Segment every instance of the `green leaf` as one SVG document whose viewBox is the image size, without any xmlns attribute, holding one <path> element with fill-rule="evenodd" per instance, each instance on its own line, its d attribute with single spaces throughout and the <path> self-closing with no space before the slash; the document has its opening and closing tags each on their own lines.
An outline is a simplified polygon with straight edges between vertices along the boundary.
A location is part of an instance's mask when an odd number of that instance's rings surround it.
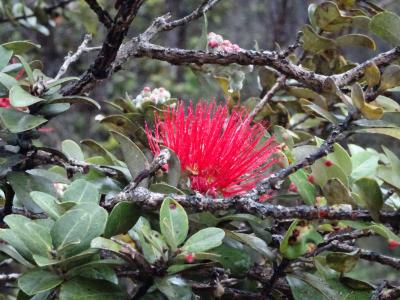
<svg viewBox="0 0 400 300">
<path fill-rule="evenodd" d="M 368 151 L 364 151 L 353 154 L 351 157 L 351 160 L 353 168 L 351 175 L 352 179 L 357 179 L 366 176 L 370 176 L 376 173 L 378 166 L 379 157 L 373 153 Z"/>
<path fill-rule="evenodd" d="M 308 176 L 306 172 L 301 169 L 289 176 L 290 180 L 295 184 L 300 195 L 304 201 L 307 205 L 314 205 L 315 203 L 316 193 L 315 186 L 308 181 Z"/>
<path fill-rule="evenodd" d="M 5 43 L 0 45 L 1 46 L 8 50 L 12 50 L 14 53 L 15 54 L 19 55 L 24 53 L 31 49 L 36 48 L 40 48 L 42 47 L 38 44 L 36 44 L 28 40 L 24 40 L 20 41 L 14 41 Z"/>
<path fill-rule="evenodd" d="M 330 166 L 326 166 L 325 163 L 327 161 L 326 157 L 321 159 L 317 160 L 311 167 L 314 180 L 320 187 L 322 187 L 326 184 L 329 179 L 334 178 L 338 178 L 345 186 L 349 186 L 349 182 L 348 177 L 343 170 L 338 164 L 334 164 Z"/>
<path fill-rule="evenodd" d="M 245 244 L 254 250 L 259 253 L 264 257 L 272 261 L 275 257 L 274 253 L 270 250 L 266 242 L 253 234 L 247 234 L 230 231 L 226 230 L 226 235 L 231 238 Z"/>
<path fill-rule="evenodd" d="M 165 194 L 173 194 L 184 195 L 184 192 L 173 186 L 167 184 L 163 182 L 159 182 L 161 183 L 155 183 L 150 185 L 149 190 L 153 192 Z"/>
<path fill-rule="evenodd" d="M 168 300 L 175 300 L 179 299 L 186 300 L 192 300 L 192 294 L 191 287 L 187 284 L 186 284 L 185 280 L 180 277 L 176 275 L 168 277 L 160 278 L 155 278 L 155 286 L 166 296 Z"/>
<path fill-rule="evenodd" d="M 107 250 L 116 253 L 120 253 L 122 249 L 122 246 L 114 241 L 101 237 L 97 237 L 91 241 L 91 248 Z"/>
<path fill-rule="evenodd" d="M 18 58 L 22 65 L 25 70 L 26 73 L 30 84 L 34 84 L 35 81 L 34 78 L 32 70 L 29 64 L 22 56 L 18 55 L 15 56 Z"/>
<path fill-rule="evenodd" d="M 295 259 L 303 254 L 307 253 L 308 249 L 307 244 L 309 243 L 318 244 L 324 240 L 319 233 L 311 226 L 300 227 L 296 229 L 300 221 L 296 219 L 292 223 L 285 234 L 279 249 L 282 254 L 286 257 L 290 259 Z M 290 241 L 290 237 L 291 238 L 295 230 L 298 230 L 298 234 L 296 237 L 296 241 Z"/>
<path fill-rule="evenodd" d="M 400 85 L 400 67 L 397 65 L 388 65 L 390 66 L 386 67 L 382 74 L 381 79 L 381 81 L 379 89 L 380 91 L 384 91 L 398 86 Z"/>
<path fill-rule="evenodd" d="M 18 84 L 18 81 L 13 77 L 5 73 L 1 73 L 0 71 L 0 82 L 3 86 L 9 90 L 10 89 Z"/>
<path fill-rule="evenodd" d="M 134 203 L 126 202 L 120 202 L 114 207 L 109 216 L 108 219 L 104 235 L 107 238 L 114 236 L 114 235 L 126 233 L 137 221 L 140 216 L 140 212 L 137 207 Z"/>
<path fill-rule="evenodd" d="M 302 300 L 306 299 L 321 300 L 326 300 L 326 298 L 314 288 L 303 281 L 298 279 L 297 278 L 290 275 L 286 275 L 286 281 L 288 282 L 291 292 L 293 296 L 294 300 Z"/>
<path fill-rule="evenodd" d="M 40 98 L 32 95 L 28 92 L 24 90 L 21 86 L 17 85 L 15 85 L 10 89 L 9 94 L 10 102 L 12 106 L 17 107 L 25 107 L 40 102 L 45 100 Z"/>
<path fill-rule="evenodd" d="M 81 278 L 77 277 L 79 278 L 74 278 L 62 284 L 60 291 L 59 298 L 61 300 L 78 300 L 89 299 L 104 300 L 108 300 L 112 299 L 117 300 L 122 299 L 120 300 L 126 299 L 124 295 L 118 286 L 106 281 Z"/>
<path fill-rule="evenodd" d="M 105 267 L 109 267 L 120 266 L 125 264 L 125 261 L 121 259 L 114 259 L 111 258 L 107 259 L 101 259 L 89 262 L 75 267 L 69 270 L 66 274 L 67 277 L 70 278 L 75 276 L 79 276 L 81 271 Z M 91 277 L 91 278 L 96 279 L 96 278 Z"/>
<path fill-rule="evenodd" d="M 149 164 L 146 158 L 140 148 L 127 137 L 120 133 L 111 130 L 112 135 L 118 142 L 120 144 L 124 159 L 132 176 L 134 180 L 141 172 L 149 167 Z M 147 186 L 148 182 L 148 179 L 144 179 L 139 186 Z"/>
<path fill-rule="evenodd" d="M 355 130 L 356 133 L 360 133 L 379 134 L 386 135 L 400 140 L 400 132 L 399 128 L 369 128 L 365 129 L 359 129 Z"/>
<path fill-rule="evenodd" d="M 224 244 L 220 245 L 220 246 L 209 251 L 210 256 L 206 256 L 203 258 L 207 259 L 207 258 L 213 261 L 219 262 L 225 269 L 229 269 L 232 274 L 237 275 L 242 275 L 246 273 L 252 265 L 252 261 L 250 256 L 246 252 L 241 249 L 230 247 Z M 202 253 L 196 253 L 196 257 Z M 199 257 L 200 260 L 203 257 Z"/>
<path fill-rule="evenodd" d="M 183 207 L 177 202 L 171 198 L 165 198 L 161 206 L 160 211 L 160 226 L 161 232 L 167 243 L 171 248 L 172 251 L 176 251 L 177 247 L 182 244 L 185 240 L 187 236 L 189 229 L 188 217 Z"/>
<path fill-rule="evenodd" d="M 30 193 L 30 195 L 33 201 L 50 217 L 55 220 L 59 218 L 64 212 L 64 210 L 60 206 L 57 199 L 51 195 L 41 192 L 35 191 Z"/>
<path fill-rule="evenodd" d="M 183 252 L 184 251 L 196 253 L 197 252 L 203 252 L 212 249 L 221 245 L 225 235 L 225 233 L 222 229 L 213 227 L 209 227 L 201 230 L 196 233 L 190 237 L 182 247 Z"/>
<path fill-rule="evenodd" d="M 74 159 L 80 161 L 84 161 L 84 155 L 79 145 L 75 142 L 71 140 L 64 140 L 61 144 L 62 152 L 70 159 Z"/>
<path fill-rule="evenodd" d="M 326 197 L 328 205 L 350 204 L 353 206 L 357 206 L 355 202 L 352 198 L 350 190 L 337 178 L 332 178 L 327 181 L 327 183 L 323 186 L 322 191 L 323 189 L 323 195 Z"/>
<path fill-rule="evenodd" d="M 150 224 L 148 220 L 144 217 L 140 217 L 135 225 L 128 233 L 132 239 L 139 243 L 142 249 L 143 253 L 145 257 L 148 262 L 153 263 L 161 259 L 168 248 L 162 237 L 158 232 L 151 230 Z"/>
<path fill-rule="evenodd" d="M 44 117 L 31 115 L 27 113 L 14 110 L 5 108 L 0 108 L 0 118 L 4 126 L 13 133 L 18 133 L 26 131 L 37 127 L 48 121 Z"/>
<path fill-rule="evenodd" d="M 51 181 L 43 177 L 39 176 L 31 175 L 24 172 L 9 172 L 7 175 L 7 179 L 10 183 L 17 197 L 19 202 L 27 209 L 33 212 L 43 212 L 31 199 L 30 192 L 35 191 L 40 191 L 54 196 L 58 195 Z"/>
<path fill-rule="evenodd" d="M 25 293 L 30 296 L 55 288 L 63 282 L 63 278 L 53 273 L 44 270 L 38 269 L 34 269 L 27 272 L 22 275 L 18 280 L 18 285 L 21 290 Z"/>
<path fill-rule="evenodd" d="M 63 84 L 64 83 L 75 80 L 79 80 L 79 77 L 74 77 L 70 76 L 72 77 L 66 77 L 53 81 L 47 83 L 47 88 L 49 89 Z M 72 97 L 74 97 L 73 95 Z"/>
<path fill-rule="evenodd" d="M 379 69 L 376 65 L 376 64 L 372 62 L 373 63 L 368 64 L 365 69 L 364 72 L 364 76 L 367 82 L 369 88 L 371 88 L 379 84 L 381 80 L 381 73 Z"/>
<path fill-rule="evenodd" d="M 85 145 L 89 147 L 94 151 L 97 153 L 98 153 L 107 160 L 107 163 L 111 165 L 118 164 L 118 159 L 110 152 L 97 142 L 91 139 L 86 139 L 81 141 L 81 144 Z"/>
<path fill-rule="evenodd" d="M 286 278 L 293 293 L 295 300 L 311 299 L 320 300 L 335 300 L 342 299 L 339 294 L 328 285 L 329 284 L 319 277 L 308 273 L 297 273 L 295 274 L 287 275 Z"/>
<path fill-rule="evenodd" d="M 394 46 L 400 45 L 400 38 L 398 34 L 398 30 L 400 27 L 400 17 L 394 13 L 388 11 L 384 11 L 373 16 L 369 25 L 369 29 L 375 34 L 377 35 Z"/>
<path fill-rule="evenodd" d="M 172 275 L 189 269 L 198 267 L 206 264 L 195 264 L 191 263 L 193 264 L 175 264 L 168 267 L 167 271 L 168 275 Z"/>
<path fill-rule="evenodd" d="M 372 50 L 376 50 L 376 45 L 374 41 L 375 40 L 373 40 L 367 36 L 362 34 L 348 34 L 340 36 L 335 40 L 338 47 L 361 47 L 368 48 Z"/>
<path fill-rule="evenodd" d="M 334 124 L 337 124 L 338 122 L 337 118 L 332 114 L 328 111 L 316 104 L 312 102 L 305 99 L 300 99 L 300 103 L 302 107 L 307 113 L 311 113 L 313 112 L 329 121 L 330 122 Z"/>
<path fill-rule="evenodd" d="M 88 97 L 80 96 L 74 95 L 76 96 L 65 96 L 61 98 L 52 99 L 50 103 L 68 103 L 72 105 L 73 104 L 84 104 L 92 106 L 98 109 L 99 111 L 101 108 L 101 106 L 94 100 Z"/>
<path fill-rule="evenodd" d="M 65 202 L 70 202 L 81 203 L 88 202 L 98 204 L 100 200 L 100 193 L 97 187 L 93 184 L 83 179 L 77 179 L 68 187 L 63 196 L 62 201 Z"/>
<path fill-rule="evenodd" d="M 325 51 L 331 49 L 335 49 L 336 45 L 334 41 L 330 39 L 323 37 L 319 35 L 314 31 L 310 25 L 306 25 L 303 29 L 303 38 L 302 36 L 303 44 L 303 49 L 306 51 L 317 54 Z"/>
<path fill-rule="evenodd" d="M 370 120 L 376 120 L 380 119 L 383 115 L 384 112 L 382 108 L 368 103 L 365 101 L 364 94 L 361 87 L 359 83 L 355 83 L 352 87 L 351 94 L 351 96 L 353 103 L 362 114 L 364 117 Z"/>
<path fill-rule="evenodd" d="M 326 255 L 326 262 L 328 266 L 338 272 L 343 273 L 347 273 L 351 271 L 357 264 L 359 260 L 360 256 L 359 252 L 355 250 L 355 252 L 348 253 L 338 252 L 331 252 Z"/>
<path fill-rule="evenodd" d="M 360 195 L 361 198 L 365 204 L 372 217 L 374 221 L 379 222 L 379 214 L 384 202 L 381 190 L 378 184 L 374 179 L 363 177 L 354 182 L 354 186 L 353 191 Z"/>
<path fill-rule="evenodd" d="M 30 252 L 23 243 L 17 236 L 13 234 L 11 230 L 7 229 L 0 229 L 0 239 L 1 239 L 9 244 L 0 244 L 0 252 L 4 253 L 13 259 L 20 264 L 29 268 L 33 268 L 34 266 L 27 260 L 29 259 L 30 261 L 31 254 Z M 23 252 L 21 247 L 17 247 L 20 244 L 23 248 Z M 11 246 L 17 244 L 15 243 L 19 244 L 15 247 Z M 9 236 L 12 236 L 13 239 L 10 239 Z M 28 252 L 25 255 L 24 252 Z M 18 241 L 16 243 L 16 238 Z"/>
<path fill-rule="evenodd" d="M 339 165 L 344 172 L 349 177 L 352 171 L 352 163 L 351 158 L 347 151 L 339 144 L 335 143 L 333 147 L 334 151 L 327 156 L 328 159 L 332 160 L 335 164 Z"/>
<path fill-rule="evenodd" d="M 31 220 L 28 218 L 20 215 L 16 215 L 12 214 L 5 217 L 4 221 L 9 227 L 12 231 L 23 243 L 32 253 L 44 256 L 48 256 L 52 248 L 52 239 L 50 235 L 50 228 L 42 224 L 41 224 L 39 220 Z"/>
<path fill-rule="evenodd" d="M 91 213 L 81 209 L 74 209 L 68 211 L 58 219 L 51 230 L 51 235 L 53 240 L 53 244 L 57 251 L 65 251 L 69 248 L 72 248 L 80 244 L 87 234 L 92 221 Z"/>
<path fill-rule="evenodd" d="M 13 51 L 5 48 L 1 45 L 0 46 L 0 70 L 1 70 L 6 66 L 7 66 L 13 54 Z M 1 83 L 1 79 L 0 81 Z"/>
<path fill-rule="evenodd" d="M 315 21 L 317 26 L 323 30 L 331 32 L 337 31 L 349 25 L 352 21 L 351 17 L 342 17 L 338 7 L 335 3 L 330 1 L 327 1 L 322 3 L 315 8 L 314 15 Z"/>
</svg>

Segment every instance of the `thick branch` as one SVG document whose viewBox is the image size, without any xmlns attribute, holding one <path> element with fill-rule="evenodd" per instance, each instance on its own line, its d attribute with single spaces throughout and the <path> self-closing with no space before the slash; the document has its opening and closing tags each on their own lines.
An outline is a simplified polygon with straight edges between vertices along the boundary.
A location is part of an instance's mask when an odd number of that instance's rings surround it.
<svg viewBox="0 0 400 300">
<path fill-rule="evenodd" d="M 131 57 L 146 57 L 166 61 L 172 64 L 179 65 L 192 63 L 201 65 L 206 64 L 228 65 L 234 63 L 242 65 L 251 65 L 270 66 L 290 78 L 294 78 L 300 82 L 312 87 L 317 90 L 322 90 L 326 87 L 328 78 L 332 78 L 335 84 L 339 87 L 346 85 L 360 78 L 364 71 L 365 67 L 371 63 L 375 63 L 378 66 L 383 66 L 400 57 L 400 46 L 379 55 L 365 62 L 350 70 L 343 73 L 331 76 L 331 77 L 314 73 L 292 63 L 274 51 L 263 51 L 243 50 L 237 53 L 213 53 L 197 50 L 188 50 L 162 47 L 154 44 L 143 42 L 135 38 L 121 46 L 121 50 L 113 67 L 118 67 Z"/>
<path fill-rule="evenodd" d="M 122 201 L 134 202 L 140 207 L 151 210 L 158 208 L 166 196 L 171 196 L 183 206 L 189 210 L 199 212 L 203 211 L 216 212 L 222 210 L 226 211 L 231 210 L 240 213 L 245 213 L 254 214 L 263 217 L 272 217 L 279 220 L 292 219 L 296 218 L 309 220 L 322 219 L 345 220 L 356 220 L 373 221 L 368 211 L 359 209 L 355 210 L 350 210 L 345 207 L 328 207 L 330 206 L 316 207 L 304 205 L 291 207 L 287 207 L 279 205 L 266 204 L 254 201 L 246 197 L 222 198 L 208 198 L 200 194 L 192 195 L 167 195 L 152 192 L 142 186 L 127 192 L 122 192 L 113 198 L 112 205 Z M 400 212 L 381 212 L 380 219 L 383 222 L 397 222 L 400 216 Z"/>
</svg>

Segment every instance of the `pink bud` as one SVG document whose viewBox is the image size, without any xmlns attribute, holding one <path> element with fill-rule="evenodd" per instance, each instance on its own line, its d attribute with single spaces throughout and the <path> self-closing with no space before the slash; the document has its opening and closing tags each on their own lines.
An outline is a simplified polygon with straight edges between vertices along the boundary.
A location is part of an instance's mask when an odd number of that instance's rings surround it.
<svg viewBox="0 0 400 300">
<path fill-rule="evenodd" d="M 218 42 L 215 40 L 209 40 L 208 42 L 208 46 L 211 48 L 215 48 L 218 47 Z"/>
</svg>

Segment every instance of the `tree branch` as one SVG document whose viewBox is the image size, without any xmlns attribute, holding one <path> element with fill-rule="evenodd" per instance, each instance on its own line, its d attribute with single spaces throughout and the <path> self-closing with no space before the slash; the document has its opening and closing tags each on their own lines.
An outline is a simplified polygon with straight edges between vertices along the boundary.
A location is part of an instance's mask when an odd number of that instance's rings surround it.
<svg viewBox="0 0 400 300">
<path fill-rule="evenodd" d="M 377 252 L 372 251 L 363 249 L 346 244 L 339 241 L 332 241 L 330 245 L 331 246 L 324 250 L 326 250 L 346 252 L 351 252 L 356 251 L 360 254 L 360 258 L 373 262 L 377 262 L 386 265 L 390 266 L 396 269 L 400 269 L 400 259 L 377 253 Z"/>
<path fill-rule="evenodd" d="M 77 61 L 84 52 L 88 52 L 88 51 L 96 49 L 97 48 L 88 48 L 88 45 L 92 39 L 92 35 L 88 34 L 86 34 L 83 41 L 75 53 L 69 52 L 65 60 L 54 79 L 47 82 L 47 84 L 57 80 L 61 78 L 66 72 L 69 66 L 73 63 Z"/>
<path fill-rule="evenodd" d="M 151 43 L 143 42 L 139 38 L 135 38 L 121 46 L 121 50 L 113 67 L 118 68 L 123 63 L 131 57 L 146 57 L 166 61 L 172 64 L 179 65 L 195 63 L 199 65 L 206 64 L 228 65 L 234 63 L 242 65 L 250 65 L 269 66 L 290 78 L 294 78 L 300 82 L 312 87 L 317 90 L 323 90 L 329 88 L 327 78 L 333 79 L 334 83 L 339 87 L 346 85 L 360 78 L 363 74 L 365 67 L 371 63 L 375 63 L 378 67 L 383 66 L 400 57 L 400 46 L 372 58 L 350 70 L 340 74 L 329 76 L 314 73 L 292 63 L 274 51 L 263 51 L 243 50 L 237 53 L 214 53 L 198 50 L 188 50 L 162 47 Z"/>
<path fill-rule="evenodd" d="M 109 29 L 100 51 L 94 62 L 88 70 L 82 76 L 80 80 L 71 84 L 66 86 L 61 92 L 64 95 L 75 95 L 84 93 L 92 88 L 96 83 L 108 78 L 112 70 L 111 66 L 117 55 L 119 49 L 129 29 L 131 23 L 135 17 L 139 9 L 145 0 L 122 0 L 117 13 L 113 20 L 112 25 Z"/>
<path fill-rule="evenodd" d="M 266 104 L 270 101 L 277 91 L 285 85 L 286 76 L 282 76 L 278 78 L 276 82 L 266 94 L 257 104 L 254 108 L 249 115 L 249 118 L 252 119 L 261 111 Z"/>
<path fill-rule="evenodd" d="M 267 204 L 254 201 L 246 197 L 222 198 L 209 198 L 200 194 L 190 195 L 178 195 L 176 194 L 168 195 L 152 192 L 145 188 L 141 187 L 135 189 L 117 194 L 112 200 L 110 204 L 111 206 L 123 201 L 132 202 L 145 209 L 153 210 L 161 206 L 162 201 L 167 197 L 172 197 L 183 206 L 187 209 L 198 212 L 204 211 L 215 212 L 222 210 L 232 210 L 238 213 L 247 213 L 257 215 L 261 217 L 272 217 L 278 220 L 293 219 L 297 218 L 308 220 L 322 219 L 341 220 L 354 220 L 373 221 L 368 211 L 360 209 L 355 210 L 351 210 L 346 207 L 329 207 L 331 206 L 316 207 L 304 205 L 289 207 L 278 205 Z M 381 222 L 397 222 L 400 216 L 400 212 L 381 212 L 380 217 Z"/>
<path fill-rule="evenodd" d="M 103 9 L 96 0 L 85 0 L 86 2 L 89 6 L 96 14 L 100 22 L 103 23 L 106 28 L 110 29 L 112 25 L 113 21 L 111 17 L 108 12 Z"/>
</svg>

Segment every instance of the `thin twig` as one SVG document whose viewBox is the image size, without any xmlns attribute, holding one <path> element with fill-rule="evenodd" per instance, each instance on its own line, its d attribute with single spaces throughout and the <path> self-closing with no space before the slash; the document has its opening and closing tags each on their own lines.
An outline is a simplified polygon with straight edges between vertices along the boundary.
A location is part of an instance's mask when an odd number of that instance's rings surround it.
<svg viewBox="0 0 400 300">
<path fill-rule="evenodd" d="M 400 258 L 396 258 L 385 255 L 369 250 L 362 249 L 360 248 L 336 241 L 332 241 L 329 248 L 326 249 L 328 250 L 335 251 L 348 252 L 352 252 L 356 251 L 360 254 L 360 258 L 370 261 L 375 262 L 377 262 L 381 264 L 390 266 L 396 269 L 400 269 Z"/>
<path fill-rule="evenodd" d="M 59 79 L 65 74 L 69 66 L 73 63 L 77 61 L 84 52 L 88 52 L 89 50 L 88 45 L 92 39 L 92 35 L 90 34 L 86 34 L 81 45 L 80 45 L 75 53 L 70 52 L 65 59 L 64 63 L 63 63 L 54 79 L 46 83 L 50 83 Z M 93 49 L 95 48 L 90 48 Z"/>
<path fill-rule="evenodd" d="M 249 118 L 252 119 L 261 111 L 266 104 L 270 101 L 277 91 L 284 86 L 286 78 L 285 76 L 282 76 L 278 78 L 276 82 L 266 94 L 257 104 L 254 108 L 249 115 Z"/>
</svg>

